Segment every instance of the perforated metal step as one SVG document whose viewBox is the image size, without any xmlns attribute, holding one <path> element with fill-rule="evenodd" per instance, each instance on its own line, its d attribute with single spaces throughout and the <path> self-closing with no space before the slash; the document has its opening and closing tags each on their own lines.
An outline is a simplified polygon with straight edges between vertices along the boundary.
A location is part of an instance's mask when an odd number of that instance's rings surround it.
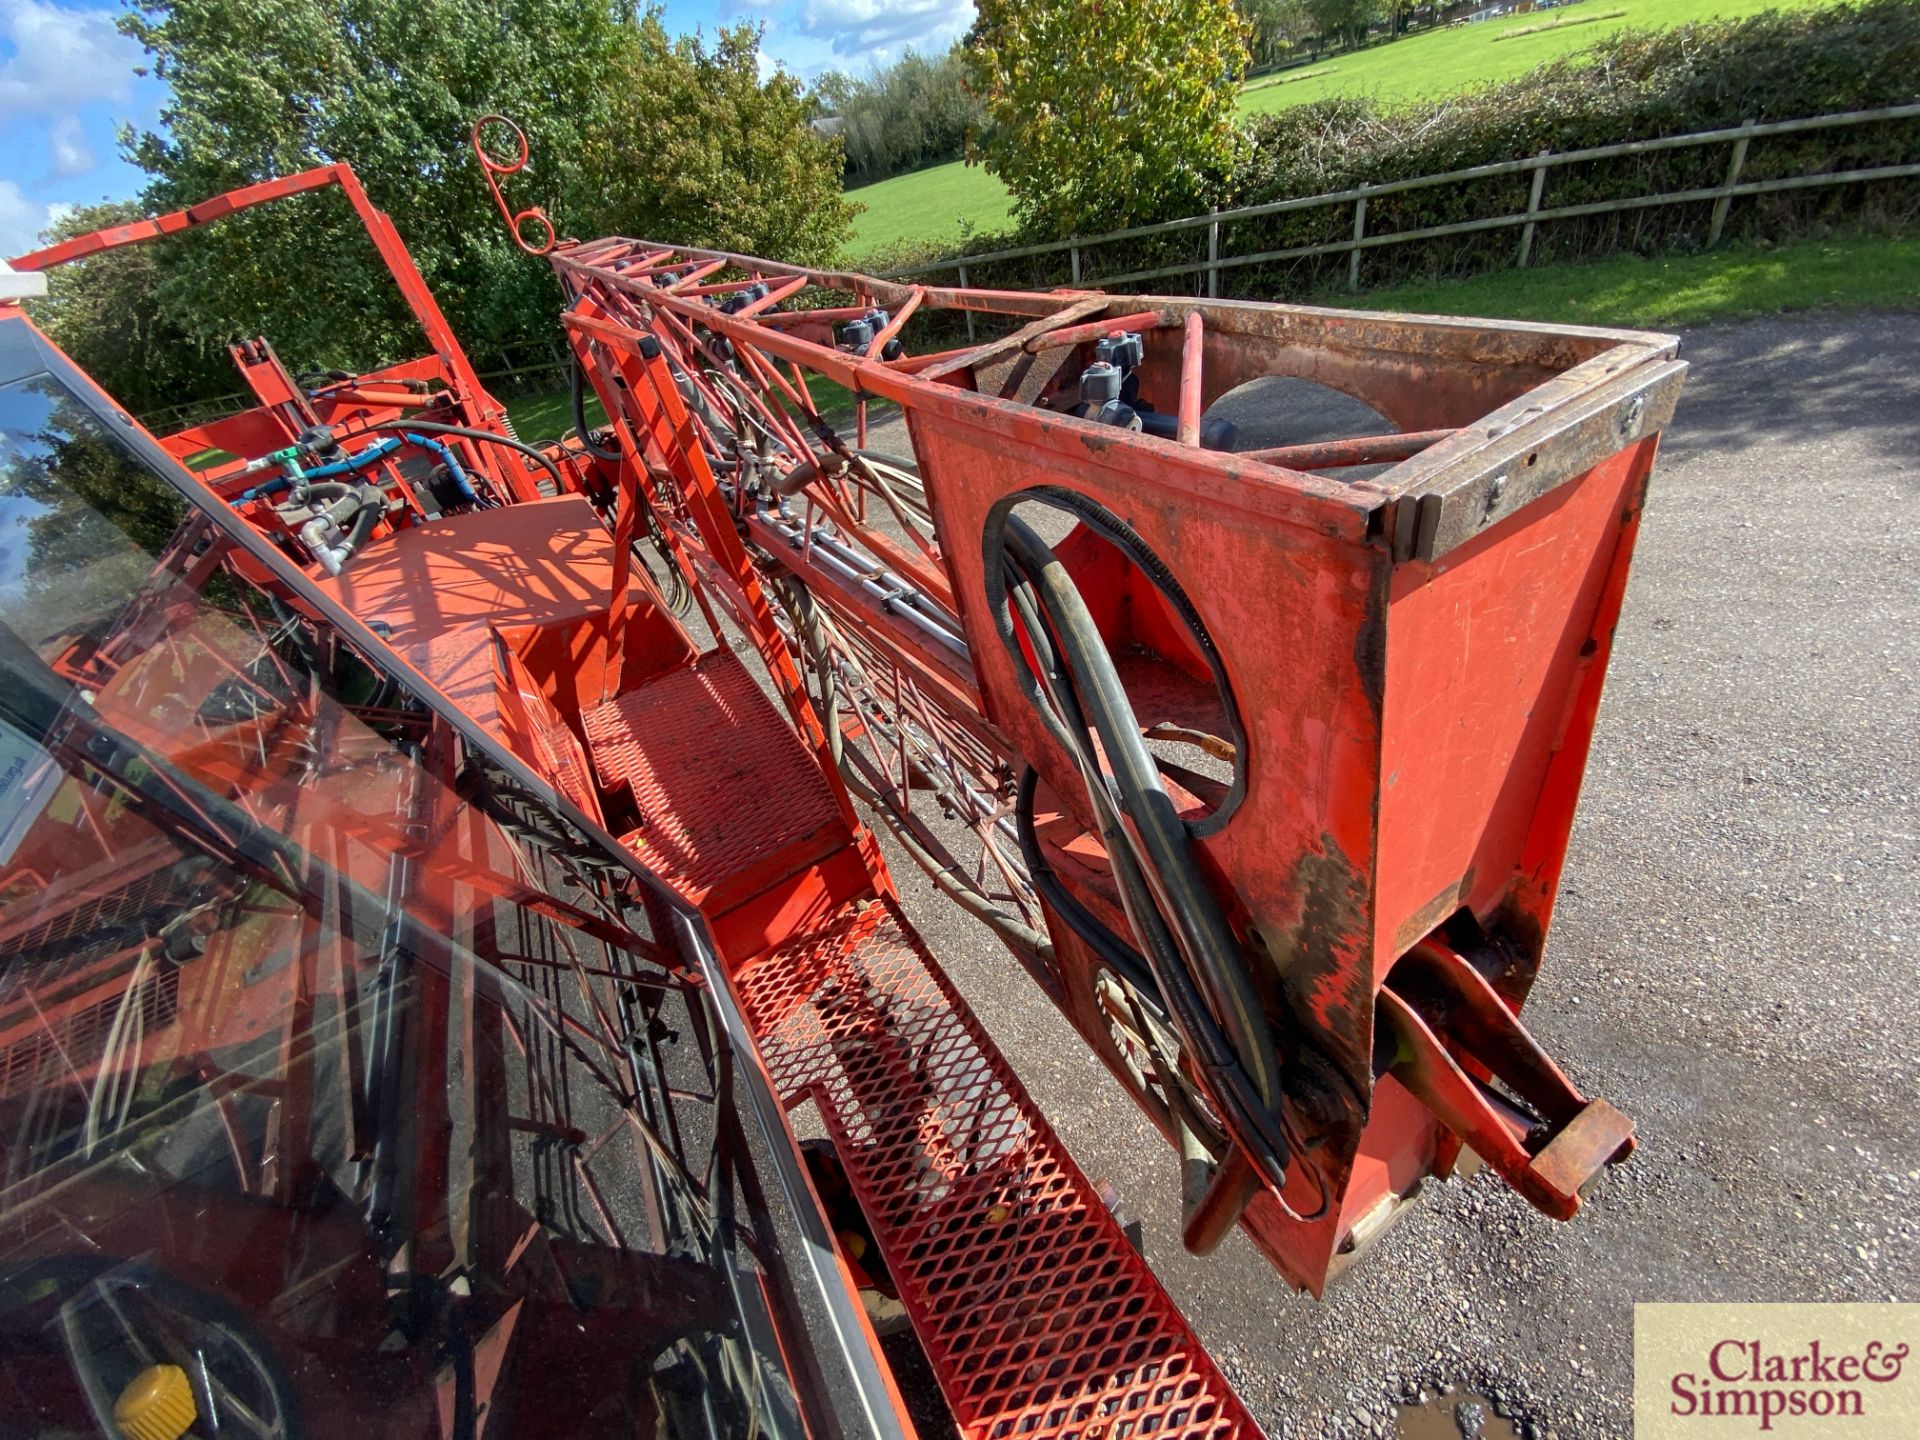
<svg viewBox="0 0 1920 1440">
<path fill-rule="evenodd" d="M 748 968 L 738 983 L 772 1080 L 786 1098 L 814 1097 L 964 1437 L 993 1440 L 1015 1437 L 1251 1437 L 1260 1434 L 1193 1334 L 959 996 L 889 902 L 872 902 L 821 935 L 789 944 Z"/>
<path fill-rule="evenodd" d="M 796 868 L 847 844 L 849 836 L 832 793 L 813 758 L 740 661 L 726 651 L 716 651 L 584 713 L 583 722 L 591 759 L 605 788 L 629 787 L 645 823 L 621 839 L 655 874 L 697 902 L 723 883 L 756 872 L 784 857 Z"/>
</svg>

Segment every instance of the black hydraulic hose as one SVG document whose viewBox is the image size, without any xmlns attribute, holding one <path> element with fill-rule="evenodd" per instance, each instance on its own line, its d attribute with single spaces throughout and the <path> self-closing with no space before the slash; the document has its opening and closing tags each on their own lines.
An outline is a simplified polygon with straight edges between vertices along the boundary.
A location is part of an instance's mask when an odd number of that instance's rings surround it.
<svg viewBox="0 0 1920 1440">
<path fill-rule="evenodd" d="M 1105 777 L 1089 754 L 1090 744 L 1083 738 L 1070 747 L 1094 810 L 1099 837 L 1107 853 L 1124 910 L 1147 951 L 1138 961 L 1155 978 L 1151 993 L 1159 994 L 1195 1062 L 1230 1114 L 1246 1113 L 1246 1085 L 1233 1049 L 1220 1030 L 1136 861 L 1130 839 Z M 1089 734 L 1070 688 L 1053 689 L 1053 698 L 1081 736 Z"/>
<path fill-rule="evenodd" d="M 1084 743 L 1069 746 L 1096 811 L 1100 836 L 1108 852 L 1125 911 L 1153 958 L 1136 962 L 1150 967 L 1156 985 L 1142 992 L 1158 998 L 1217 1103 L 1262 1159 L 1261 1167 L 1278 1187 L 1284 1185 L 1288 1151 L 1284 1135 L 1278 1133 L 1197 989 L 1139 869 L 1104 776 L 1091 761 Z M 1070 689 L 1052 689 L 1051 699 L 1085 737 L 1085 723 Z M 1026 582 L 1018 580 L 1014 596 L 1031 639 L 1045 634 L 1028 598 L 1019 594 Z M 1206 1208 L 1210 1188 L 1187 1191 L 1190 1210 Z M 1057 673 L 1048 661 L 1050 652 L 1044 641 L 1036 645 L 1051 680 Z"/>
<path fill-rule="evenodd" d="M 309 504 L 331 505 L 346 499 L 353 499 L 358 503 L 353 518 L 345 532 L 339 559 L 341 563 L 358 552 L 371 536 L 375 527 L 386 512 L 386 498 L 383 492 L 370 484 L 323 480 L 302 485 L 297 493 Z"/>
<path fill-rule="evenodd" d="M 1016 794 L 1015 811 L 1016 831 L 1022 858 L 1035 891 L 1094 952 L 1127 983 L 1164 1006 L 1159 987 L 1141 955 L 1116 934 L 1064 887 L 1039 848 L 1034 811 L 1039 776 L 1030 765 L 1023 770 Z"/>
<path fill-rule="evenodd" d="M 548 457 L 525 443 L 487 430 L 415 419 L 383 422 L 366 427 L 366 433 L 378 432 L 444 434 L 497 445 L 516 451 L 543 467 L 554 483 L 556 495 L 565 495 L 570 488 L 555 463 Z"/>
<path fill-rule="evenodd" d="M 1087 696 L 1111 763 L 1127 762 L 1132 779 L 1116 774 L 1123 798 L 1132 793 L 1148 806 L 1150 817 L 1137 806 L 1122 806 L 1137 829 L 1151 818 L 1152 832 L 1166 853 L 1148 855 L 1155 875 L 1184 880 L 1181 890 L 1165 898 L 1196 917 L 1202 928 L 1194 937 L 1209 945 L 1217 962 L 1223 959 L 1234 988 L 1244 988 L 1244 975 L 1233 959 L 1236 946 L 1191 860 L 1190 833 L 1161 787 L 1157 765 L 1145 746 L 1126 694 L 1076 586 L 1044 543 L 1018 518 L 1005 510 L 988 522 L 988 553 L 1005 546 L 1021 571 L 1043 587 L 1048 617 L 1063 645 L 1072 639 L 1068 657 L 1074 671 L 1066 692 Z M 1242 729 L 1218 652 L 1205 625 L 1178 582 L 1131 528 L 1101 505 L 1078 493 L 1045 487 L 1034 498 L 1066 510 L 1112 542 L 1140 566 L 1181 617 L 1210 668 L 1236 745 L 1243 743 Z M 1041 644 L 1031 614 L 1023 614 L 1030 644 Z M 1248 987 L 1242 1003 L 1258 1014 L 1258 1002 Z M 1075 737 L 1056 735 L 1076 749 Z M 1084 734 L 1085 721 L 1075 715 L 1076 727 Z M 1049 686 L 1059 696 L 1063 688 L 1057 680 Z M 991 581 L 987 587 L 990 603 L 996 599 Z M 1249 1034 L 1260 1033 L 1265 1026 L 1248 1026 Z"/>
<path fill-rule="evenodd" d="M 1010 552 L 1033 583 L 1078 697 L 1093 725 L 1111 772 L 1112 804 L 1131 829 L 1118 835 L 1123 853 L 1115 873 L 1125 880 L 1131 868 L 1150 889 L 1139 908 L 1149 921 L 1142 938 L 1155 950 L 1154 920 L 1165 919 L 1168 935 L 1192 970 L 1240 1065 L 1226 1077 L 1238 1091 L 1243 1073 L 1259 1103 L 1247 1107 L 1249 1117 L 1270 1141 L 1280 1139 L 1273 1117 L 1282 1096 L 1280 1073 L 1264 1011 L 1238 959 L 1236 943 L 1195 862 L 1189 834 L 1160 781 L 1157 765 L 1144 743 L 1122 683 L 1080 593 L 1054 555 L 1024 522 L 1009 516 L 1007 531 Z M 1273 1148 L 1284 1157 L 1284 1140 Z"/>
<path fill-rule="evenodd" d="M 1245 732 L 1219 650 L 1198 611 L 1175 576 L 1158 556 L 1124 520 L 1090 497 L 1062 487 L 1044 486 L 1030 492 L 1036 501 L 1064 511 L 1117 548 L 1143 572 L 1182 621 L 1206 663 L 1223 709 L 1228 735 L 1239 753 L 1245 750 Z M 1238 799 L 1245 780 L 1237 769 L 1230 793 L 1205 824 L 1207 829 L 1222 824 Z"/>
<path fill-rule="evenodd" d="M 1052 552 L 1022 520 L 1010 518 L 1006 536 L 1012 555 L 1035 590 L 1073 691 L 1097 734 L 1112 774 L 1111 781 L 1120 812 L 1132 825 L 1163 900 L 1174 911 L 1175 928 L 1215 955 L 1231 954 L 1235 944 L 1192 862 L 1189 837 L 1160 780 L 1157 766 L 1143 742 L 1121 681 L 1081 595 Z"/>
<path fill-rule="evenodd" d="M 623 458 L 620 449 L 605 450 L 594 442 L 585 418 L 585 375 L 577 354 L 571 354 L 569 391 L 572 417 L 575 430 L 585 451 L 593 457 L 605 461 L 617 461 Z"/>
<path fill-rule="evenodd" d="M 373 530 L 387 510 L 385 496 L 376 490 L 372 496 L 364 497 L 347 536 L 350 553 L 357 553 L 371 536 Z"/>
<path fill-rule="evenodd" d="M 986 553 L 1002 561 L 988 566 L 987 591 L 996 629 L 1014 658 L 1017 677 L 1047 728 L 1079 764 L 1100 821 L 1126 910 L 1147 947 L 1149 967 L 1158 979 L 1169 1014 L 1218 1100 L 1277 1185 L 1284 1182 L 1289 1147 L 1277 1118 L 1282 1096 L 1278 1063 L 1263 1010 L 1234 954 L 1233 941 L 1192 858 L 1189 833 L 1166 795 L 1110 658 L 1076 587 L 1050 551 L 1026 524 L 1002 510 L 989 520 Z M 1015 602 L 1048 679 L 1044 689 L 1030 669 L 1012 628 Z M 1114 773 L 1110 779 L 1097 765 L 1079 702 L 1085 702 Z M 1148 571 L 1176 603 L 1186 599 L 1157 563 Z M 1101 510 L 1098 528 L 1131 537 L 1123 522 Z M 1203 626 L 1192 629 L 1216 666 Z"/>
</svg>

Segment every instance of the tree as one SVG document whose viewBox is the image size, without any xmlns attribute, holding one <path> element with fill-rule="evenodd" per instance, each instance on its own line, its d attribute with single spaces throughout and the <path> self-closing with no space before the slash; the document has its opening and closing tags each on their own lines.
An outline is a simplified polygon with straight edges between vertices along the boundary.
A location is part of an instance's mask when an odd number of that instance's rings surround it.
<svg viewBox="0 0 1920 1440">
<path fill-rule="evenodd" d="M 222 190 L 338 160 L 353 164 L 374 203 L 391 216 L 457 332 L 483 366 L 558 334 L 552 272 L 512 246 L 467 146 L 470 125 L 483 112 L 510 114 L 529 136 L 533 164 L 507 181 L 514 207 L 542 204 L 565 234 L 631 233 L 674 242 L 747 248 L 795 261 L 827 260 L 847 235 L 852 211 L 840 197 L 837 149 L 808 128 L 809 108 L 789 76 L 757 80 L 753 31 L 725 34 L 714 51 L 666 37 L 654 12 L 638 15 L 623 0 L 271 0 L 136 0 L 121 26 L 144 45 L 171 93 L 159 129 L 123 136 L 129 156 L 153 177 L 140 203 L 148 211 L 185 206 Z M 325 192 L 245 213 L 154 247 L 154 291 L 171 322 L 212 353 L 238 337 L 266 333 L 292 369 L 361 368 L 419 353 L 423 343 L 343 199 Z M 691 203 L 692 186 L 705 188 L 711 204 Z"/>
<path fill-rule="evenodd" d="M 1389 0 L 1303 0 L 1306 11 L 1323 37 L 1344 39 L 1349 45 L 1357 48 L 1364 44 L 1370 24 L 1383 13 L 1383 6 Z"/>
<path fill-rule="evenodd" d="M 818 110 L 797 79 L 781 69 L 762 82 L 758 70 L 759 29 L 745 24 L 721 30 L 711 50 L 696 36 L 669 37 L 655 12 L 638 21 L 637 41 L 616 85 L 615 130 L 623 151 L 604 169 L 605 192 L 619 214 L 644 217 L 647 238 L 697 243 L 801 264 L 831 260 L 846 239 L 855 209 L 841 195 L 842 161 L 839 143 L 816 135 L 810 125 Z"/>
<path fill-rule="evenodd" d="M 1253 65 L 1271 65 L 1283 58 L 1292 48 L 1295 40 L 1312 29 L 1299 0 L 1236 0 L 1236 8 L 1247 30 L 1250 56 Z"/>
<path fill-rule="evenodd" d="M 1195 211 L 1217 196 L 1232 168 L 1238 143 L 1233 111 L 1247 59 L 1244 28 L 1230 0 L 981 0 L 967 51 L 970 82 L 984 102 L 991 129 L 981 148 L 987 168 L 1012 190 L 1021 219 L 1036 231 L 1064 234 L 1124 226 Z"/>
<path fill-rule="evenodd" d="M 35 318 L 55 342 L 135 414 L 149 413 L 172 405 L 182 396 L 219 394 L 237 389 L 238 380 L 224 346 L 210 345 L 180 321 L 160 295 L 162 250 L 151 244 L 110 251 L 48 272 L 48 298 L 35 306 Z M 49 228 L 48 244 L 142 217 L 143 209 L 136 201 L 78 207 Z"/>
<path fill-rule="evenodd" d="M 482 355 L 496 354 L 531 334 L 539 306 L 551 309 L 552 281 L 511 247 L 466 145 L 474 117 L 494 109 L 520 120 L 538 158 L 516 193 L 516 203 L 543 203 L 563 225 L 597 229 L 608 221 L 588 167 L 612 150 L 613 106 L 606 76 L 631 44 L 630 24 L 604 0 L 509 0 L 498 10 L 451 0 L 139 0 L 121 26 L 143 44 L 172 92 L 159 129 L 127 137 L 130 157 L 153 177 L 141 200 L 151 210 L 180 207 L 225 189 L 335 161 L 352 163 L 374 202 L 391 215 L 462 337 Z M 342 198 L 323 194 L 249 212 L 164 247 L 162 291 L 171 309 L 211 344 L 265 332 L 293 368 L 360 367 L 418 352 L 422 343 Z"/>
<path fill-rule="evenodd" d="M 814 95 L 825 112 L 837 119 L 846 159 L 846 180 L 850 186 L 867 184 L 930 165 L 962 158 L 969 133 L 978 133 L 984 117 L 979 101 L 966 88 L 964 50 L 956 44 L 947 54 L 928 57 L 910 49 L 900 60 L 861 79 L 831 71 L 815 82 Z"/>
</svg>

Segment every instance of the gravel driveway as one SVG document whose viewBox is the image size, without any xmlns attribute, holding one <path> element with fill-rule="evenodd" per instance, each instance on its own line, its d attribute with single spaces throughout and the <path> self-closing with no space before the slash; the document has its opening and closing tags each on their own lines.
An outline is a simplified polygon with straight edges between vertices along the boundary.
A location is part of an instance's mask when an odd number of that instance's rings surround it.
<svg viewBox="0 0 1920 1440">
<path fill-rule="evenodd" d="M 1568 1226 L 1541 1218 L 1488 1173 L 1436 1188 L 1318 1303 L 1290 1291 L 1236 1234 L 1208 1261 L 1185 1255 L 1178 1241 L 1175 1159 L 1007 955 L 900 861 L 894 870 L 923 931 L 1090 1176 L 1112 1178 L 1144 1225 L 1147 1256 L 1272 1436 L 1393 1436 L 1397 1400 L 1442 1383 L 1485 1391 L 1527 1436 L 1630 1436 L 1632 1304 L 1641 1300 L 1920 1300 L 1920 1009 L 1913 956 L 1920 945 L 1920 593 L 1920 322 L 1891 315 L 1778 319 L 1699 329 L 1682 346 L 1695 368 L 1656 472 L 1549 954 L 1527 1017 L 1578 1083 L 1636 1117 L 1643 1145 Z"/>
</svg>

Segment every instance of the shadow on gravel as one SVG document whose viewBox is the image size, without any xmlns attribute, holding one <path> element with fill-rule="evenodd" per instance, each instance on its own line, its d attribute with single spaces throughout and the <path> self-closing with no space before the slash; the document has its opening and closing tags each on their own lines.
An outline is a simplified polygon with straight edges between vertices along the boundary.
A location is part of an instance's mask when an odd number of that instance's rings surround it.
<svg viewBox="0 0 1920 1440">
<path fill-rule="evenodd" d="M 1668 460 L 1711 454 L 1728 455 L 1783 440 L 1817 440 L 1842 434 L 1869 438 L 1887 456 L 1920 456 L 1920 324 L 1913 316 L 1868 314 L 1811 327 L 1806 317 L 1774 318 L 1700 328 L 1683 336 L 1680 354 L 1693 364 L 1675 421 L 1664 444 Z"/>
</svg>

